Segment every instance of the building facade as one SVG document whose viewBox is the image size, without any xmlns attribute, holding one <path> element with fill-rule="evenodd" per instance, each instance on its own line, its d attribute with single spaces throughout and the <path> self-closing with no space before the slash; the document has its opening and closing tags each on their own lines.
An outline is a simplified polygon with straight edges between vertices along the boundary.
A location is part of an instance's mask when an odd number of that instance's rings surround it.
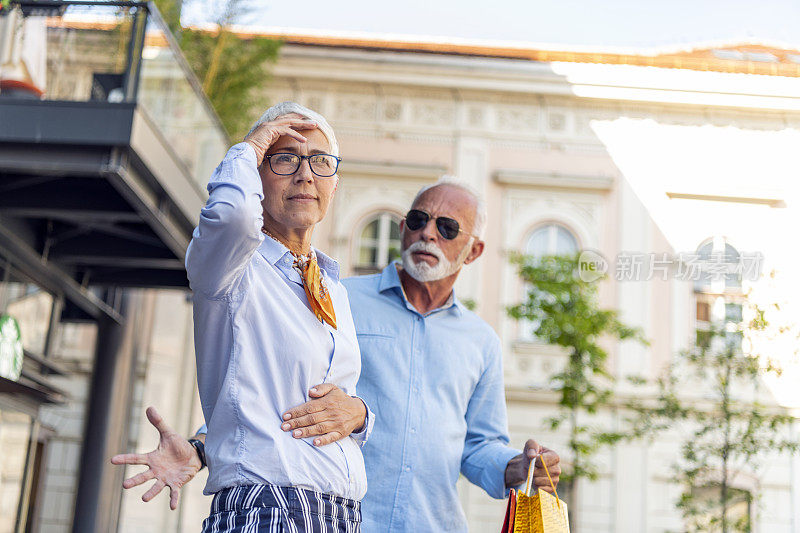
<svg viewBox="0 0 800 533">
<path fill-rule="evenodd" d="M 341 148 L 340 185 L 328 216 L 315 232 L 315 245 L 338 259 L 345 274 L 372 273 L 399 255 L 398 225 L 418 189 L 445 174 L 456 175 L 484 194 L 488 209 L 485 253 L 462 272 L 455 290 L 500 334 L 503 344 L 511 444 L 519 447 L 531 436 L 554 450 L 565 450 L 567 435 L 546 429 L 544 419 L 555 414 L 556 398 L 547 379 L 563 365 L 565 354 L 536 340 L 531 325 L 512 320 L 505 309 L 523 299 L 524 288 L 509 260 L 512 253 L 544 254 L 594 250 L 608 260 L 609 276 L 601 285 L 602 305 L 620 310 L 624 322 L 642 328 L 650 345 L 610 344 L 611 372 L 619 379 L 619 394 L 630 393 L 623 378 L 630 375 L 657 376 L 679 351 L 694 343 L 696 329 L 730 308 L 746 290 L 783 304 L 781 319 L 790 322 L 800 316 L 791 302 L 800 291 L 791 271 L 797 254 L 785 237 L 798 223 L 798 171 L 793 159 L 800 131 L 800 52 L 754 44 L 718 45 L 653 54 L 502 48 L 476 44 L 390 40 L 341 35 L 266 33 L 286 41 L 266 89 L 272 101 L 295 100 L 324 114 L 336 129 Z M 599 479 L 578 482 L 572 528 L 580 533 L 681 531 L 685 527 L 674 505 L 680 491 L 670 469 L 679 456 L 677 430 L 650 443 L 625 443 L 598 453 Z M 201 422 L 193 368 L 190 304 L 180 290 L 147 293 L 147 327 L 142 328 L 129 449 L 151 451 L 158 439 L 144 418 L 144 407 L 154 404 L 174 427 L 189 436 Z M 743 506 L 756 533 L 800 533 L 800 457 L 776 454 L 732 480 L 738 490 L 762 493 L 759 501 Z M 201 494 L 203 474 L 184 490 L 178 512 L 169 512 L 166 494 L 149 504 L 140 502 L 141 488 L 123 494 L 119 531 L 197 531 L 211 501 Z M 722 251 L 738 257 L 758 257 L 761 279 L 741 274 L 729 284 L 680 279 L 662 264 L 679 254 L 708 255 Z M 70 514 L 68 491 L 75 474 L 66 453 L 53 450 L 48 461 L 63 468 L 47 479 L 48 531 L 65 531 Z M 472 532 L 499 531 L 505 505 L 462 480 L 459 489 Z M 791 364 L 793 345 L 776 343 L 768 347 L 789 366 L 780 381 L 766 383 L 760 394 L 764 402 L 791 410 L 800 407 L 790 383 L 800 375 Z M 619 413 L 600 413 L 597 424 L 618 427 Z M 80 421 L 80 413 L 64 408 L 53 415 Z M 703 391 L 686 390 L 686 397 L 703 400 Z"/>
</svg>

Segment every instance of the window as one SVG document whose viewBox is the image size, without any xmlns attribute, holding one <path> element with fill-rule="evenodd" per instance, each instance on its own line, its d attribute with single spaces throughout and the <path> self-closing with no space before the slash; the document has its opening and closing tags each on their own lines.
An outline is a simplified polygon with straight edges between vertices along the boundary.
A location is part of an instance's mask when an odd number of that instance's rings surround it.
<svg viewBox="0 0 800 533">
<path fill-rule="evenodd" d="M 550 255 L 570 255 L 578 252 L 578 242 L 575 236 L 565 227 L 556 223 L 549 223 L 535 228 L 526 242 L 524 253 L 534 257 L 540 257 Z M 522 340 L 531 341 L 536 339 L 535 332 L 539 325 L 529 320 L 520 320 L 519 325 L 519 336 Z M 528 286 L 524 286 L 523 293 L 527 295 Z"/>
<path fill-rule="evenodd" d="M 715 57 L 719 59 L 730 60 L 744 60 L 745 56 L 743 52 L 737 50 L 721 49 L 714 49 L 712 52 Z"/>
<path fill-rule="evenodd" d="M 735 350 L 741 349 L 742 343 L 741 323 L 743 319 L 742 306 L 741 274 L 737 266 L 740 259 L 740 253 L 723 238 L 719 237 L 707 242 L 699 247 L 696 254 L 700 267 L 694 283 L 696 306 L 696 342 L 699 347 L 711 348 L 711 333 L 712 325 L 724 329 L 724 338 L 719 348 L 729 347 Z"/>
<path fill-rule="evenodd" d="M 382 212 L 370 218 L 359 234 L 357 245 L 357 257 L 354 270 L 358 274 L 366 274 L 378 272 L 391 262 L 401 256 L 401 244 L 399 224 L 401 217 L 393 213 L 387 212 Z"/>
<path fill-rule="evenodd" d="M 714 526 L 719 527 L 719 522 L 715 523 L 721 516 L 722 509 L 720 504 L 721 494 L 721 486 L 717 483 L 692 488 L 692 495 L 695 500 L 698 509 L 702 510 L 699 514 L 692 518 L 693 524 L 697 531 L 715 531 Z M 728 487 L 729 501 L 726 514 L 727 520 L 730 525 L 737 524 L 736 531 L 750 531 L 752 520 L 751 516 L 752 496 L 749 491 L 740 488 Z"/>
<path fill-rule="evenodd" d="M 538 257 L 546 255 L 568 255 L 578 252 L 578 244 L 577 240 L 571 232 L 560 224 L 551 223 L 539 227 L 533 231 L 526 244 L 525 253 L 531 255 Z"/>
<path fill-rule="evenodd" d="M 695 291 L 709 293 L 740 292 L 741 286 L 741 273 L 738 267 L 740 260 L 740 253 L 723 238 L 715 238 L 700 246 L 697 250 L 696 255 L 701 264 L 699 275 L 695 281 Z"/>
</svg>

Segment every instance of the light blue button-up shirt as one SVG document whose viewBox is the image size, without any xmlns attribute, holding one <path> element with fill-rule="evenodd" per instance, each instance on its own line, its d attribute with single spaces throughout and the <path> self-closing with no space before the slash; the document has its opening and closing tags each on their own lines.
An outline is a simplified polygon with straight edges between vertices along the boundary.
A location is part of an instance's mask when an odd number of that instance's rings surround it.
<svg viewBox="0 0 800 533">
<path fill-rule="evenodd" d="M 362 505 L 362 530 L 366 533 L 406 532 L 467 532 L 467 523 L 459 502 L 456 483 L 460 472 L 495 499 L 507 495 L 504 480 L 507 462 L 522 451 L 509 448 L 500 340 L 491 327 L 454 298 L 443 307 L 423 316 L 405 299 L 394 262 L 377 275 L 345 279 L 362 357 L 362 370 L 358 391 L 375 413 L 375 426 L 364 454 L 370 487 Z"/>
<path fill-rule="evenodd" d="M 296 439 L 280 428 L 283 412 L 309 400 L 307 393 L 312 386 L 325 382 L 336 384 L 348 394 L 354 395 L 361 367 L 360 355 L 346 290 L 338 279 L 339 269 L 335 261 L 316 250 L 321 273 L 334 303 L 338 330 L 318 320 L 310 309 L 299 274 L 292 268 L 293 259 L 287 247 L 261 234 L 263 189 L 252 146 L 241 142 L 230 149 L 208 184 L 209 195 L 186 255 L 186 268 L 193 294 L 194 328 L 199 392 L 208 432 L 205 446 L 209 470 L 206 495 L 231 486 L 264 483 L 300 487 L 357 500 L 366 492 L 366 477 L 360 445 L 366 440 L 375 417 L 369 416 L 365 430 L 327 446 L 313 447 L 312 438 Z"/>
</svg>

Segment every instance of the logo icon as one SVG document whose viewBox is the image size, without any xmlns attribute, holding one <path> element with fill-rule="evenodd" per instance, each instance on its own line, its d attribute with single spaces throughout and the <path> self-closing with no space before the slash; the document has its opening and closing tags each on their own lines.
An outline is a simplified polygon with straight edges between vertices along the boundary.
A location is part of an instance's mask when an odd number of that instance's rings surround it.
<svg viewBox="0 0 800 533">
<path fill-rule="evenodd" d="M 578 260 L 579 274 L 580 279 L 585 282 L 593 282 L 605 277 L 609 269 L 609 265 L 606 259 L 598 252 L 591 250 L 585 250 L 580 253 Z"/>
<path fill-rule="evenodd" d="M 0 318 L 0 376 L 15 381 L 19 378 L 22 368 L 23 350 L 19 325 L 16 319 L 8 315 L 2 315 Z"/>
</svg>

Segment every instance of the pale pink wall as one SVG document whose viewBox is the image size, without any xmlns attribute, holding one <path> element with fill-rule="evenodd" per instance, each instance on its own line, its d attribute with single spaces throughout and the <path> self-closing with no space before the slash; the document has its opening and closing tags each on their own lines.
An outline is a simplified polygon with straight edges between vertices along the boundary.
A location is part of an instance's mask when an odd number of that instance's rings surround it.
<svg viewBox="0 0 800 533">
<path fill-rule="evenodd" d="M 345 133 L 339 139 L 341 156 L 344 160 L 342 164 L 342 175 L 346 174 L 346 160 L 368 161 L 384 163 L 413 164 L 442 166 L 448 169 L 453 169 L 453 143 L 429 143 L 418 141 L 383 138 L 378 139 L 350 136 Z"/>
</svg>

